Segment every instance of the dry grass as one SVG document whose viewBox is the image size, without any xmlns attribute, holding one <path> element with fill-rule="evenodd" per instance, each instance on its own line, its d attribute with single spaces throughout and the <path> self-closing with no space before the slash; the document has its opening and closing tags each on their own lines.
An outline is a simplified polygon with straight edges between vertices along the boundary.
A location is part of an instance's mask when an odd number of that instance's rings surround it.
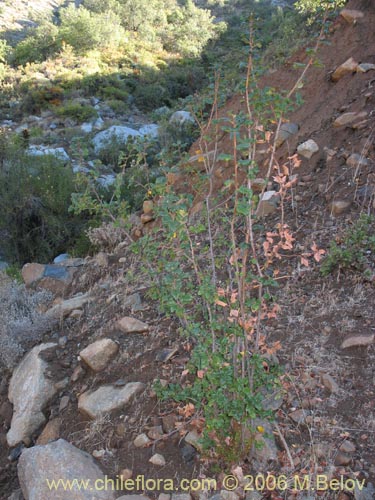
<svg viewBox="0 0 375 500">
<path fill-rule="evenodd" d="M 0 368 L 12 370 L 26 351 L 38 342 L 42 341 L 42 338 L 53 326 L 52 320 L 43 315 L 39 310 L 41 306 L 51 301 L 51 296 L 49 292 L 45 291 L 37 291 L 39 292 L 28 291 L 24 286 L 12 281 L 3 276 L 0 280 L 0 316 L 2 320 L 0 326 Z"/>
</svg>

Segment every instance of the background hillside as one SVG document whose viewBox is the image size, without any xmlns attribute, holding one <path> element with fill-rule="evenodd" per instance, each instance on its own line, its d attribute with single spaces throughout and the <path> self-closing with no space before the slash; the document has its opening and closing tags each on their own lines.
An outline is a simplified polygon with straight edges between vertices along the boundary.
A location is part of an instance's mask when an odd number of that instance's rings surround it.
<svg viewBox="0 0 375 500">
<path fill-rule="evenodd" d="M 375 173 L 374 112 L 375 58 L 375 5 L 367 0 L 343 2 L 224 2 L 186 3 L 158 0 L 146 9 L 143 2 L 85 0 L 80 7 L 45 3 L 47 13 L 25 29 L 21 16 L 22 36 L 14 35 L 18 23 L 10 25 L 9 5 L 2 11 L 3 37 L 0 46 L 0 224 L 2 257 L 0 291 L 0 499 L 57 499 L 45 481 L 62 479 L 145 478 L 162 480 L 160 488 L 139 483 L 126 491 L 94 490 L 57 491 L 62 499 L 112 498 L 175 500 L 309 500 L 313 499 L 368 500 L 375 498 L 374 317 L 375 249 L 374 226 Z M 212 486 L 176 491 L 182 479 L 214 478 Z M 172 492 L 165 481 L 174 478 Z"/>
</svg>

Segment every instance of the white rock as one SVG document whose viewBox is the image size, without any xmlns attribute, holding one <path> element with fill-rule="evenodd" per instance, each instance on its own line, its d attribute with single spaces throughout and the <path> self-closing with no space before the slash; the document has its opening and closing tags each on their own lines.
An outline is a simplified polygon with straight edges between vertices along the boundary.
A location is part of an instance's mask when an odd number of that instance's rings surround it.
<svg viewBox="0 0 375 500">
<path fill-rule="evenodd" d="M 275 191 L 265 191 L 260 198 L 256 213 L 260 218 L 273 213 L 277 210 L 277 206 L 279 201 L 279 194 Z"/>
<path fill-rule="evenodd" d="M 93 129 L 93 124 L 89 122 L 86 122 L 82 124 L 81 127 L 80 127 L 83 132 L 87 133 L 91 133 Z"/>
<path fill-rule="evenodd" d="M 21 442 L 29 439 L 34 432 L 43 424 L 45 423 L 46 419 L 42 411 L 47 404 L 55 394 L 57 390 L 53 382 L 44 376 L 45 369 L 48 367 L 47 363 L 39 357 L 39 353 L 57 345 L 53 343 L 46 343 L 34 347 L 25 357 L 14 371 L 10 382 L 8 396 L 11 403 L 13 403 L 13 416 L 10 429 L 7 435 L 7 442 L 10 447 L 15 446 Z"/>
<path fill-rule="evenodd" d="M 166 465 L 166 462 L 164 457 L 160 454 L 155 454 L 150 458 L 149 462 L 153 464 L 153 465 L 162 466 Z"/>
<path fill-rule="evenodd" d="M 146 136 L 152 138 L 154 138 L 158 137 L 159 133 L 159 130 L 160 126 L 156 124 L 148 124 L 143 126 L 139 129 L 139 133 L 143 136 Z"/>
<path fill-rule="evenodd" d="M 371 70 L 375 70 L 375 64 L 367 63 L 360 63 L 357 68 L 357 72 L 361 73 L 365 73 Z"/>
<path fill-rule="evenodd" d="M 93 138 L 93 142 L 95 153 L 97 153 L 111 143 L 112 140 L 114 140 L 124 144 L 132 137 L 140 137 L 141 135 L 138 131 L 129 127 L 123 126 L 112 126 L 107 129 L 100 132 Z"/>
<path fill-rule="evenodd" d="M 97 480 L 102 480 L 96 484 L 104 485 L 105 477 L 102 471 L 91 456 L 62 439 L 43 446 L 36 446 L 24 450 L 19 460 L 18 467 L 18 476 L 24 497 L 29 500 L 73 500 L 114 500 L 116 494 L 109 488 L 85 488 L 80 487 L 79 480 L 87 480 L 93 486 Z M 48 481 L 60 480 L 71 481 L 72 488 L 65 489 L 61 487 L 57 490 L 48 487 Z M 77 484 L 73 481 L 78 479 Z"/>
<path fill-rule="evenodd" d="M 65 149 L 61 147 L 53 148 L 48 147 L 44 146 L 37 146 L 33 145 L 28 148 L 27 153 L 31 156 L 42 156 L 51 155 L 55 157 L 60 160 L 68 162 L 70 159 L 69 155 L 66 153 Z"/>
<path fill-rule="evenodd" d="M 310 159 L 313 155 L 319 151 L 319 147 L 315 141 L 311 139 L 310 139 L 305 142 L 299 145 L 297 149 L 298 154 L 304 157 L 305 158 Z"/>
<path fill-rule="evenodd" d="M 136 395 L 144 391 L 145 387 L 145 384 L 138 382 L 131 382 L 122 387 L 110 386 L 112 385 L 103 386 L 96 390 L 84 393 L 79 397 L 78 404 L 78 409 L 83 413 L 94 419 L 104 414 L 123 407 L 132 401 Z"/>
<path fill-rule="evenodd" d="M 129 317 L 127 316 L 122 318 L 118 321 L 116 325 L 118 329 L 122 331 L 124 333 L 141 333 L 145 332 L 149 330 L 149 326 L 145 323 L 135 318 Z"/>
<path fill-rule="evenodd" d="M 100 186 L 106 189 L 115 184 L 116 180 L 116 175 L 112 174 L 108 174 L 106 175 L 100 175 L 102 176 L 98 177 L 97 182 Z"/>
<path fill-rule="evenodd" d="M 49 309 L 46 314 L 47 315 L 53 317 L 63 317 L 68 315 L 74 310 L 82 308 L 84 305 L 92 300 L 91 294 L 87 293 L 85 294 L 78 295 L 69 299 L 65 300 Z"/>
<path fill-rule="evenodd" d="M 60 254 L 56 257 L 54 258 L 53 263 L 58 264 L 63 262 L 70 258 L 70 255 L 66 253 L 62 254 Z"/>
<path fill-rule="evenodd" d="M 94 124 L 94 129 L 99 130 L 103 128 L 104 124 L 104 120 L 100 117 L 98 117 Z"/>
<path fill-rule="evenodd" d="M 146 446 L 150 443 L 151 443 L 151 439 L 144 433 L 142 433 L 135 438 L 133 442 L 134 446 L 138 448 L 142 448 Z"/>
<path fill-rule="evenodd" d="M 95 372 L 99 372 L 106 368 L 110 361 L 116 354 L 119 348 L 117 344 L 112 340 L 108 338 L 104 338 L 97 341 L 89 345 L 84 349 L 79 354 L 82 360 Z"/>
<path fill-rule="evenodd" d="M 169 122 L 172 124 L 183 125 L 187 123 L 195 123 L 194 117 L 193 116 L 190 112 L 182 110 L 173 113 L 170 118 Z"/>
</svg>

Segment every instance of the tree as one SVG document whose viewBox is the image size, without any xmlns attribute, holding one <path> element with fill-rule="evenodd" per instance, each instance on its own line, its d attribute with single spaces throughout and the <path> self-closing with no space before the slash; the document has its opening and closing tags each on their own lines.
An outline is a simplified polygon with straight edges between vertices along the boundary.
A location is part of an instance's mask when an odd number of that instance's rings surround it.
<svg viewBox="0 0 375 500">
<path fill-rule="evenodd" d="M 78 9 L 72 4 L 61 11 L 61 26 L 59 32 L 59 38 L 66 43 L 72 46 L 77 53 L 84 53 L 92 49 L 102 48 L 112 46 L 117 46 L 124 35 L 124 31 L 121 25 L 121 21 L 118 15 L 111 11 L 98 13 L 92 12 L 81 5 Z"/>
</svg>

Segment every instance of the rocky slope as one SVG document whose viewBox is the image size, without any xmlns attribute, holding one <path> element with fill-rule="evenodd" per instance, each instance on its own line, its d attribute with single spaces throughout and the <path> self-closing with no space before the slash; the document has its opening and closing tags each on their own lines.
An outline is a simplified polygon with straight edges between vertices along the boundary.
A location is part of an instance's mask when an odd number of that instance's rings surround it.
<svg viewBox="0 0 375 500">
<path fill-rule="evenodd" d="M 132 492 L 157 498 L 159 491 L 140 483 L 126 492 L 77 490 L 57 493 L 49 491 L 46 479 L 91 479 L 108 477 L 167 479 L 177 480 L 217 475 L 216 490 L 173 494 L 173 500 L 202 499 L 219 493 L 223 500 L 274 498 L 302 499 L 329 498 L 370 500 L 375 497 L 374 314 L 374 263 L 370 258 L 369 277 L 366 281 L 349 272 L 322 277 L 317 266 L 303 269 L 292 258 L 282 271 L 283 281 L 277 298 L 282 310 L 278 319 L 267 324 L 268 336 L 283 346 L 278 357 L 286 371 L 281 394 L 269 398 L 278 424 L 271 427 L 263 449 L 254 449 L 242 466 L 246 474 L 269 473 L 290 478 L 319 473 L 333 480 L 341 477 L 347 488 L 294 491 L 292 481 L 287 491 L 246 492 L 246 482 L 234 492 L 225 491 L 221 474 L 216 474 L 208 462 L 201 459 L 195 427 L 172 405 L 158 403 L 152 386 L 155 379 L 181 381 L 189 356 L 188 345 L 177 335 L 178 324 L 159 314 L 157 305 L 147 297 L 148 284 L 137 258 L 128 249 L 125 241 L 112 252 L 102 252 L 93 258 L 64 260 L 51 266 L 31 264 L 22 269 L 26 286 L 47 288 L 56 299 L 45 307 L 43 318 L 48 319 L 39 336 L 40 340 L 17 365 L 10 376 L 3 377 L 0 388 L 0 498 L 53 499 L 115 498 Z M 304 104 L 286 118 L 295 127 L 283 127 L 284 141 L 275 153 L 280 166 L 297 151 L 301 160 L 292 197 L 286 207 L 285 218 L 296 237 L 300 252 L 308 251 L 313 243 L 327 250 L 330 240 L 342 238 L 343 230 L 350 228 L 361 211 L 372 212 L 375 189 L 375 90 L 375 6 L 359 0 L 352 0 L 346 8 L 361 11 L 341 14 L 319 48 L 319 65 L 310 67 L 301 90 Z M 261 84 L 290 90 L 300 74 L 294 63 L 307 62 L 306 51 L 299 52 L 286 66 L 264 78 Z M 194 190 L 199 211 L 199 191 L 182 170 L 172 180 L 178 191 Z M 215 190 L 220 191 L 231 172 L 219 160 L 215 165 Z M 280 220 L 272 202 L 266 206 L 265 229 L 273 231 Z M 222 116 L 244 108 L 244 96 L 234 96 L 220 112 Z M 144 206 L 143 219 L 138 219 L 135 231 L 146 231 L 151 217 L 150 204 Z M 231 139 L 224 132 L 219 143 L 219 153 L 228 153 Z M 261 174 L 266 175 L 268 162 L 265 156 Z M 190 150 L 193 158 L 200 141 Z M 276 189 L 271 183 L 267 194 Z"/>
</svg>

